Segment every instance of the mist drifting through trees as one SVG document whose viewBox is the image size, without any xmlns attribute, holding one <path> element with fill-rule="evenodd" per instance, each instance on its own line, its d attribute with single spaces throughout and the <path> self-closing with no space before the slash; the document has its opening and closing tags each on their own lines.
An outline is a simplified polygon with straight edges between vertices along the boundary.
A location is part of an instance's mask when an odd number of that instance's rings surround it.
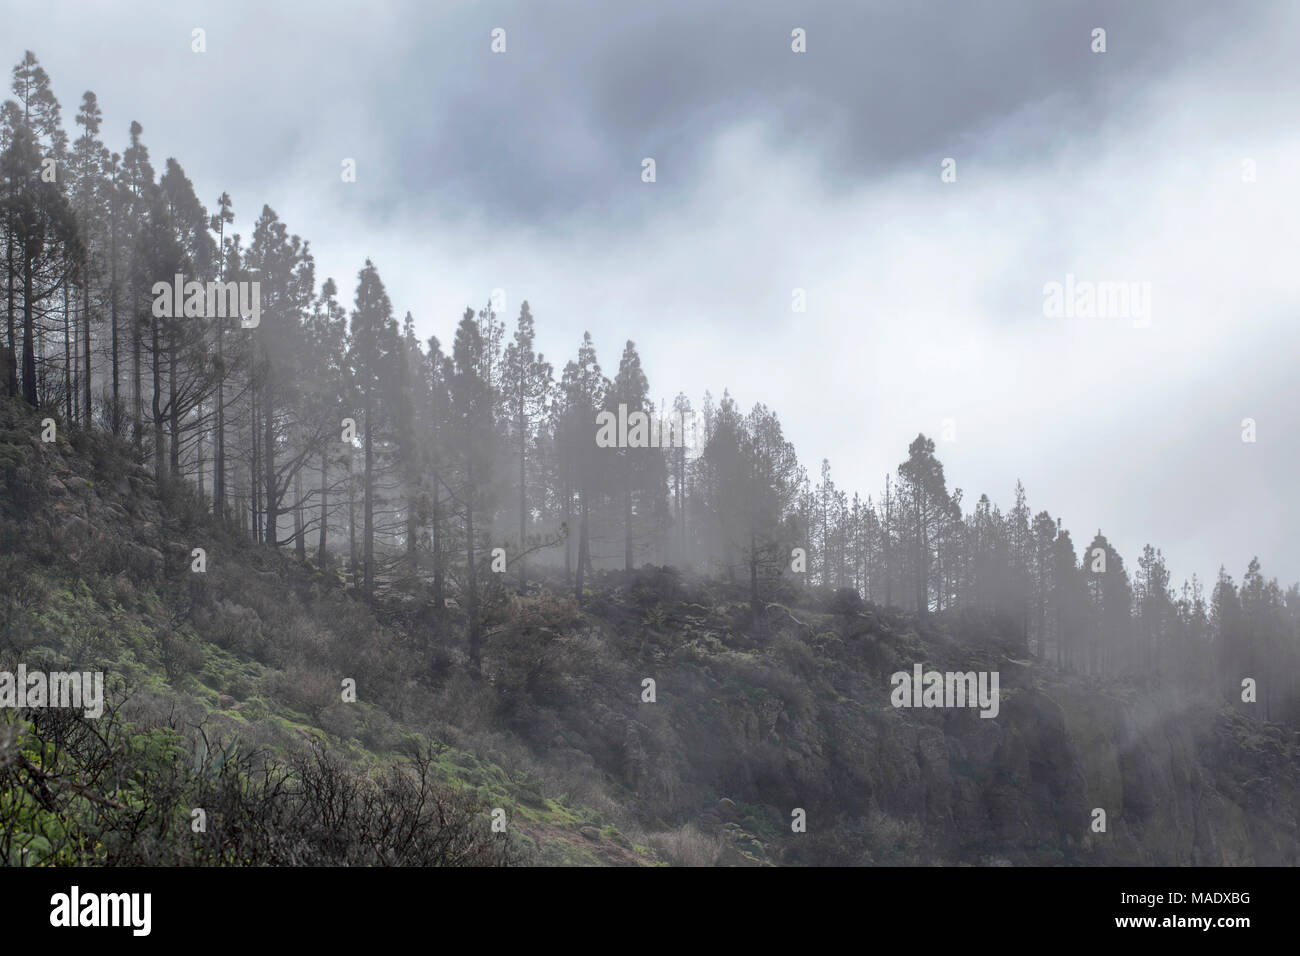
<svg viewBox="0 0 1300 956">
<path fill-rule="evenodd" d="M 0 130 L 0 871 L 16 872 L 0 895 L 25 927 L 82 928 L 189 938 L 207 900 L 228 900 L 295 933 L 357 925 L 499 911 L 528 932 L 554 918 L 528 920 L 525 894 L 407 867 L 869 867 L 879 924 L 924 946 L 938 898 L 947 928 L 979 934 L 1122 926 L 1241 927 L 1267 920 L 1256 873 L 1300 864 L 1300 603 L 1285 482 L 1295 466 L 1291 248 L 1299 164 L 1291 131 L 1293 9 L 1094 5 L 664 4 L 649 10 L 589 2 L 263 8 L 238 1 L 211 11 L 12 8 Z M 660 882 L 662 902 L 604 873 L 612 897 L 560 887 L 556 891 L 626 923 L 628 898 L 665 912 L 687 886 Z"/>
<path fill-rule="evenodd" d="M 97 97 L 87 90 L 68 130 L 50 79 L 30 52 L 15 68 L 0 124 L 5 329 L 3 375 L 8 391 L 67 427 L 101 429 L 130 441 L 163 488 L 182 488 L 209 501 L 212 512 L 266 548 L 284 550 L 340 576 L 366 599 L 391 590 L 423 595 L 440 612 L 450 598 L 466 613 L 470 666 L 479 668 L 483 605 L 493 588 L 527 589 L 543 572 L 560 575 L 580 605 L 591 574 L 652 564 L 691 568 L 745 584 L 755 617 L 778 579 L 830 590 L 850 589 L 865 601 L 924 615 L 987 611 L 1006 623 L 1027 656 L 1079 674 L 1143 676 L 1235 701 L 1243 677 L 1268 680 L 1260 701 L 1266 720 L 1300 720 L 1300 590 L 1269 580 L 1256 560 L 1236 579 L 1224 568 L 1215 581 L 1179 580 L 1152 544 L 1126 563 L 1100 530 L 1075 537 L 1045 510 L 1034 510 L 1018 482 L 1009 508 L 950 487 L 932 439 L 920 434 L 876 490 L 840 488 L 829 461 L 800 463 L 775 411 L 759 401 L 746 411 L 731 393 L 657 396 L 630 337 L 604 367 L 589 333 L 566 361 L 538 354 L 532 304 L 507 317 L 492 299 L 466 309 L 446 341 L 418 337 L 411 312 L 398 317 L 376 265 L 367 259 L 346 285 L 317 275 L 310 244 L 264 204 L 245 232 L 228 193 L 203 203 L 176 158 L 154 169 L 141 125 L 133 122 L 116 152 L 106 144 Z M 157 315 L 155 286 L 178 274 L 188 282 L 248 283 L 260 290 L 260 322 L 248 329 L 239 315 Z M 622 407 L 656 417 L 695 415 L 702 435 L 695 448 L 601 448 L 594 440 L 598 413 Z"/>
</svg>

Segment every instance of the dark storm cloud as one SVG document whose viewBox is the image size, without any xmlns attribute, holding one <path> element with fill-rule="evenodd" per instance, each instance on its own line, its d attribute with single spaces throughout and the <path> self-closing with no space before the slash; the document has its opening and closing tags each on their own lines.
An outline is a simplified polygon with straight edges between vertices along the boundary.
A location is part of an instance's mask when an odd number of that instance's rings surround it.
<svg viewBox="0 0 1300 956">
<path fill-rule="evenodd" d="M 733 123 L 758 120 L 778 147 L 812 151 L 828 185 L 851 185 L 921 158 L 936 162 L 1008 117 L 1049 103 L 1051 114 L 1031 127 L 1036 136 L 1052 137 L 1051 121 L 1085 135 L 1134 89 L 1201 47 L 1245 26 L 1247 16 L 1200 4 L 1049 4 L 1039 2 L 809 5 L 742 2 L 707 5 L 681 2 L 645 5 L 599 3 L 487 5 L 459 9 L 450 22 L 430 9 L 408 35 L 420 38 L 401 51 L 404 89 L 385 129 L 387 155 L 400 158 L 400 189 L 386 197 L 393 204 L 427 196 L 446 213 L 472 208 L 502 222 L 537 222 L 587 211 L 596 216 L 612 200 L 627 212 L 650 201 L 636 188 L 642 156 L 655 157 L 663 186 L 694 178 L 713 139 Z M 1091 30 L 1098 25 L 1109 32 L 1103 70 L 1089 48 Z M 489 31 L 497 25 L 507 30 L 507 54 L 488 54 Z M 807 30 L 808 53 L 792 55 L 790 32 L 795 26 Z M 991 154 L 1023 143 L 982 143 Z M 387 109 L 389 89 L 375 105 Z"/>
<path fill-rule="evenodd" d="M 725 3 L 496 3 L 276 6 L 237 0 L 219 5 L 142 4 L 124 17 L 96 7 L 17 10 L 10 59 L 32 47 L 47 65 L 70 115 L 83 88 L 99 91 L 109 145 L 122 149 L 124 109 L 143 123 L 150 148 L 179 156 L 187 170 L 209 166 L 235 188 L 284 175 L 337 180 L 340 159 L 357 158 L 362 187 L 337 197 L 379 225 L 398 215 L 449 220 L 472 214 L 502 224 L 557 228 L 570 219 L 600 219 L 614 203 L 627 226 L 638 224 L 696 180 L 716 138 L 735 124 L 758 122 L 774 149 L 802 151 L 827 189 L 844 189 L 886 175 L 898 166 L 957 154 L 973 162 L 1040 147 L 1058 135 L 1087 136 L 1143 85 L 1205 48 L 1252 28 L 1252 8 L 1227 10 L 1207 2 L 1178 4 L 997 2 L 791 4 L 741 0 Z M 659 164 L 658 190 L 638 190 L 641 159 L 648 155 Z M 208 30 L 208 53 L 192 55 L 188 36 L 195 25 Z M 1100 59 L 1089 51 L 1090 31 L 1107 29 L 1108 53 Z M 993 141 L 980 134 L 1019 115 L 1024 121 Z M 806 29 L 808 53 L 790 52 L 792 28 Z M 490 53 L 490 32 L 506 29 L 507 53 Z M 736 176 L 758 178 L 755 170 L 741 167 Z"/>
</svg>

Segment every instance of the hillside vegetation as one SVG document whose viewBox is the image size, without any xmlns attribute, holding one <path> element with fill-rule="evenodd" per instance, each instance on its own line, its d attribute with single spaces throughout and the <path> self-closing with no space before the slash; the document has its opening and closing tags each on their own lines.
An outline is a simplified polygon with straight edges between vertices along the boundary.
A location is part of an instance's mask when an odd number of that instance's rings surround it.
<svg viewBox="0 0 1300 956">
<path fill-rule="evenodd" d="M 737 865 L 804 864 L 1300 864 L 1300 733 L 1147 682 L 1068 675 L 1030 657 L 1008 621 L 967 610 L 917 618 L 839 593 L 778 583 L 756 617 L 745 587 L 656 567 L 594 574 L 580 608 L 562 581 L 485 590 L 481 676 L 468 664 L 466 621 L 392 587 L 367 600 L 332 572 L 251 543 L 177 484 L 161 496 L 126 444 L 100 431 L 61 428 L 55 442 L 41 442 L 41 414 L 7 398 L 0 405 L 0 668 L 103 670 L 111 703 L 98 721 L 62 710 L 0 709 L 0 858 L 10 864 Z M 930 669 L 999 671 L 1002 704 L 995 720 L 971 711 L 894 709 L 888 675 L 919 663 Z M 1107 832 L 1091 831 L 1094 808 L 1106 810 Z M 805 811 L 807 832 L 791 832 L 794 810 Z M 206 570 L 195 572 L 193 548 L 205 549 Z M 344 701 L 343 682 L 355 681 L 356 702 Z M 654 680 L 655 701 L 643 700 L 645 679 Z"/>
</svg>

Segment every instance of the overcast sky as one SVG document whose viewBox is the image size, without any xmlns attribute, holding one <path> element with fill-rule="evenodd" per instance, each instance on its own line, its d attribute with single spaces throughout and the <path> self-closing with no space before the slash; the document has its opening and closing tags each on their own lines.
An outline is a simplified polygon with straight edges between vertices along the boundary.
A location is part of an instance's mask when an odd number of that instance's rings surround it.
<svg viewBox="0 0 1300 956">
<path fill-rule="evenodd" d="M 175 155 L 208 205 L 229 190 L 245 238 L 264 203 L 313 245 L 319 278 L 335 276 L 349 302 L 364 258 L 374 259 L 399 315 L 411 310 L 421 333 L 448 341 L 462 311 L 502 287 L 510 326 L 524 298 L 538 320 L 540 345 L 558 371 L 589 328 L 610 376 L 628 337 L 636 341 L 656 397 L 729 390 L 744 409 L 761 400 L 776 410 L 810 473 L 829 457 L 838 486 L 875 495 L 919 430 L 936 438 L 950 485 L 1009 507 L 1019 478 L 1033 508 L 1061 517 L 1080 548 L 1101 528 L 1132 568 L 1144 542 L 1163 548 L 1176 584 L 1194 572 L 1211 580 L 1221 562 L 1238 581 L 1252 554 L 1285 583 L 1300 579 L 1296 381 L 1300 186 L 1300 5 L 1292 3 L 779 2 L 463 2 L 459 3 L 207 2 L 4 4 L 0 57 L 11 66 L 30 48 L 50 74 L 69 129 L 83 90 L 97 92 L 110 148 L 123 150 L 130 121 L 139 120 L 156 169 Z M 1079 280 L 1150 283 L 1150 325 L 1119 318 L 1047 318 L 1045 283 Z M 655 158 L 657 182 L 641 182 L 642 158 Z M 342 159 L 356 159 L 357 182 L 341 182 Z M 792 289 L 807 289 L 807 313 L 792 311 Z M 807 53 L 791 52 L 793 28 L 806 30 Z M 491 53 L 491 30 L 505 29 L 506 53 Z M 941 183 L 941 161 L 955 159 L 957 182 Z M 191 52 L 193 28 L 206 30 L 206 53 Z M 1256 420 L 1257 442 L 1242 442 L 1242 419 Z M 1095 27 L 1106 29 L 1106 53 L 1091 52 Z M 944 418 L 955 422 L 955 441 L 941 441 Z M 1253 160 L 1257 181 L 1242 182 L 1245 159 Z"/>
</svg>

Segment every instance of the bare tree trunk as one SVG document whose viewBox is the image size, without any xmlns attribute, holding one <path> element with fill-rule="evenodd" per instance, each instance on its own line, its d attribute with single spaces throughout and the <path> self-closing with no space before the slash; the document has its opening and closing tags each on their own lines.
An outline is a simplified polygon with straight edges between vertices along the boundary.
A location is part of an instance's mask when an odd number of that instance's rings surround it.
<svg viewBox="0 0 1300 956">
<path fill-rule="evenodd" d="M 564 489 L 562 512 L 562 519 L 565 530 L 565 581 L 566 585 L 572 584 L 573 580 L 572 559 L 574 532 L 572 517 L 572 491 L 566 479 Z"/>
<path fill-rule="evenodd" d="M 196 477 L 198 492 L 200 498 L 206 497 L 204 474 L 203 441 L 203 436 L 201 428 L 197 431 L 196 440 Z M 201 406 L 198 411 L 200 418 L 203 416 Z"/>
<path fill-rule="evenodd" d="M 625 570 L 629 575 L 633 570 L 632 505 L 632 474 L 630 452 L 627 448 L 622 451 L 624 458 L 624 497 L 623 518 L 625 546 Z"/>
<path fill-rule="evenodd" d="M 278 548 L 279 497 L 275 469 L 275 444 L 274 411 L 268 396 L 271 390 L 268 375 L 268 386 L 264 393 L 263 423 L 264 457 L 263 465 L 265 485 L 266 543 L 272 549 Z"/>
<path fill-rule="evenodd" d="M 348 497 L 349 519 L 349 570 L 354 588 L 356 584 L 358 571 L 358 556 L 356 526 L 355 482 L 352 464 L 353 452 L 350 447 L 348 465 Z"/>
<path fill-rule="evenodd" d="M 475 479 L 473 465 L 472 448 L 468 447 L 468 436 L 471 432 L 467 429 L 466 470 L 466 541 L 468 594 L 467 595 L 467 611 L 469 618 L 469 657 L 474 674 L 481 674 L 480 645 L 480 626 L 478 608 L 477 576 L 473 520 L 474 514 Z"/>
<path fill-rule="evenodd" d="M 64 378 L 66 417 L 69 423 L 74 422 L 74 388 L 72 378 L 75 367 L 72 356 L 72 328 L 69 297 L 69 292 L 65 281 L 63 292 L 64 344 L 65 357 Z"/>
<path fill-rule="evenodd" d="M 81 325 L 78 313 L 79 305 L 74 298 L 73 314 L 70 320 L 70 327 L 71 339 L 68 357 L 72 371 L 69 392 L 71 417 L 72 423 L 79 424 L 81 420 L 81 358 L 80 343 Z"/>
<path fill-rule="evenodd" d="M 374 576 L 374 550 L 373 449 L 374 416 L 370 397 L 367 396 L 365 411 L 363 517 L 363 589 L 367 597 L 373 596 Z"/>
<path fill-rule="evenodd" d="M 526 483 L 526 424 L 521 413 L 519 421 L 519 485 L 520 489 L 519 536 L 518 576 L 518 585 L 520 592 L 524 590 L 526 582 L 525 567 L 523 554 L 526 547 L 527 504 Z"/>
<path fill-rule="evenodd" d="M 88 428 L 93 424 L 92 407 L 91 322 L 89 265 L 87 256 L 85 272 L 83 280 L 83 328 L 84 350 L 84 405 L 85 423 Z"/>
<path fill-rule="evenodd" d="M 580 523 L 575 590 L 575 600 L 581 606 L 583 595 L 584 571 L 589 561 L 588 522 L 588 507 L 587 496 L 584 490 L 581 497 L 580 512 Z"/>
<path fill-rule="evenodd" d="M 15 319 L 15 294 L 14 283 L 16 272 L 14 265 L 14 239 L 10 234 L 7 245 L 7 308 L 8 330 L 6 373 L 8 395 L 17 396 L 19 387 Z"/>
<path fill-rule="evenodd" d="M 225 517 L 225 414 L 224 385 L 227 375 L 224 359 L 224 341 L 225 317 L 218 316 L 213 318 L 216 332 L 217 370 L 216 420 L 214 442 L 213 481 L 213 514 L 219 517 Z M 219 278 L 223 282 L 225 278 L 224 268 L 225 256 L 224 238 L 225 218 L 219 218 L 219 229 L 218 249 L 220 253 Z"/>
<path fill-rule="evenodd" d="M 171 475 L 177 477 L 181 476 L 180 463 L 180 446 L 176 370 L 178 349 L 176 341 L 176 318 L 171 318 L 168 322 L 168 393 L 169 457 Z"/>
<path fill-rule="evenodd" d="M 23 387 L 24 397 L 30 405 L 34 406 L 38 404 L 34 342 L 31 263 L 31 256 L 24 256 L 23 281 L 24 308 L 23 315 Z"/>
<path fill-rule="evenodd" d="M 302 485 L 301 469 L 297 469 L 294 476 L 295 495 L 294 510 L 295 542 L 295 555 L 301 561 L 305 561 L 306 555 L 305 533 L 303 520 Z"/>
<path fill-rule="evenodd" d="M 328 523 L 328 457 L 326 452 L 322 450 L 321 457 L 320 488 L 321 497 L 319 539 L 317 558 L 318 565 L 323 568 L 326 566 L 328 554 L 327 547 Z"/>
<path fill-rule="evenodd" d="M 142 448 L 143 436 L 143 396 L 141 326 L 141 316 L 133 312 L 132 333 L 133 423 L 134 432 L 133 441 L 138 451 Z"/>
<path fill-rule="evenodd" d="M 677 450 L 676 490 L 679 552 L 676 560 L 685 565 L 687 548 L 686 521 L 684 502 L 684 468 L 685 448 Z"/>
<path fill-rule="evenodd" d="M 263 540 L 261 517 L 261 483 L 259 478 L 260 444 L 258 436 L 258 416 L 256 383 L 254 378 L 250 391 L 250 416 L 249 437 L 250 459 L 250 504 L 254 538 L 260 544 Z"/>
<path fill-rule="evenodd" d="M 213 483 L 213 514 L 223 518 L 225 514 L 225 414 L 224 385 L 226 377 L 223 353 L 224 323 L 218 318 L 217 330 L 218 380 L 216 402 L 216 428 L 214 438 Z"/>
<path fill-rule="evenodd" d="M 433 462 L 433 487 L 431 543 L 433 554 L 433 598 L 435 610 L 445 609 L 445 601 L 443 555 L 442 515 L 441 500 L 441 479 L 438 465 L 436 438 Z"/>
<path fill-rule="evenodd" d="M 418 528 L 418 478 L 411 474 L 407 474 L 406 529 L 406 556 L 412 581 L 417 583 L 419 579 L 418 568 L 418 557 L 416 544 Z"/>
<path fill-rule="evenodd" d="M 153 423 L 153 454 L 156 485 L 161 490 L 167 482 L 168 477 L 164 463 L 163 423 L 161 403 L 161 356 L 158 320 L 154 318 L 151 323 L 152 359 L 152 388 L 151 407 Z"/>
</svg>

